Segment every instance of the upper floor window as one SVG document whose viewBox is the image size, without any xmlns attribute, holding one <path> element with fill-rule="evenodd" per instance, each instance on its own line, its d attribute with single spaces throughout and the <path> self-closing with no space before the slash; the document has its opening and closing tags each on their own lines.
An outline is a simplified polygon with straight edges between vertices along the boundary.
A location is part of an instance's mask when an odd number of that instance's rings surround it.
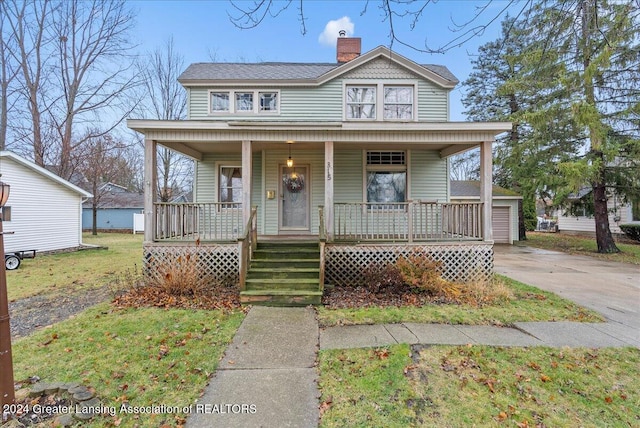
<svg viewBox="0 0 640 428">
<path fill-rule="evenodd" d="M 390 85 L 379 83 L 380 84 L 362 85 L 355 85 L 347 84 L 345 87 L 345 119 L 348 120 L 413 120 L 415 116 L 414 92 L 415 88 L 414 84 L 406 85 Z"/>
<path fill-rule="evenodd" d="M 376 119 L 376 86 L 346 86 L 346 119 Z"/>
<path fill-rule="evenodd" d="M 402 119 L 411 120 L 413 117 L 413 87 L 401 86 L 384 86 L 384 119 Z"/>
<path fill-rule="evenodd" d="M 278 111 L 278 96 L 277 92 L 259 92 L 260 102 L 260 111 Z"/>
<path fill-rule="evenodd" d="M 264 114 L 269 113 L 271 114 L 279 112 L 279 91 L 274 91 L 231 90 L 227 91 L 210 91 L 210 113 L 248 114 Z"/>
<path fill-rule="evenodd" d="M 227 112 L 230 110 L 229 101 L 229 92 L 211 92 L 211 112 Z"/>
</svg>

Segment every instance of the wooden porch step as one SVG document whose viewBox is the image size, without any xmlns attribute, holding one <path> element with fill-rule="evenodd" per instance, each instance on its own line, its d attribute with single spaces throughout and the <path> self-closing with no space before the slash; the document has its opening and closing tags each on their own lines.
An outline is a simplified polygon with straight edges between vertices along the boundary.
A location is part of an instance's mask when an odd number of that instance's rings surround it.
<svg viewBox="0 0 640 428">
<path fill-rule="evenodd" d="M 246 278 L 246 290 L 256 290 L 277 289 L 281 288 L 284 289 L 307 290 L 320 290 L 319 283 L 317 275 L 315 278 Z"/>
<path fill-rule="evenodd" d="M 242 304 L 249 304 L 269 306 L 300 306 L 317 305 L 321 304 L 322 291 L 314 290 L 269 289 L 265 290 L 245 290 L 240 293 L 240 299 Z"/>
<path fill-rule="evenodd" d="M 322 291 L 323 287 L 320 283 L 320 252 L 318 242 L 283 241 L 272 241 L 268 242 L 259 242 L 252 258 L 245 282 L 245 290 L 241 291 L 241 302 L 256 305 L 299 306 L 321 303 Z"/>
</svg>

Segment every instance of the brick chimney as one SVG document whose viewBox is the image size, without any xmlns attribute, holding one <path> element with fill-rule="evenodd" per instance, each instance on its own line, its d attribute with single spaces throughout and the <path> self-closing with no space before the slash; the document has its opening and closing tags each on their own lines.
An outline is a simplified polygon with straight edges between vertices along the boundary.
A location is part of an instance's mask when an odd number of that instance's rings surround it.
<svg viewBox="0 0 640 428">
<path fill-rule="evenodd" d="M 339 33 L 340 35 L 337 40 L 337 63 L 345 63 L 350 61 L 360 56 L 361 52 L 361 38 L 356 38 L 346 37 L 346 32 L 342 29 Z"/>
</svg>

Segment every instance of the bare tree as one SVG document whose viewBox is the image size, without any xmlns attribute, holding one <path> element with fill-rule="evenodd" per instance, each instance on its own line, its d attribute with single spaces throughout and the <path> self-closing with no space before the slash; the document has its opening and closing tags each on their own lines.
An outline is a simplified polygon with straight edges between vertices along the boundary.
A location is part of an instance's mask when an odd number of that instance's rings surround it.
<svg viewBox="0 0 640 428">
<path fill-rule="evenodd" d="M 169 38 L 163 46 L 148 54 L 138 64 L 139 73 L 143 79 L 145 92 L 138 110 L 143 116 L 162 120 L 180 120 L 186 118 L 186 90 L 178 83 L 178 78 L 184 68 L 184 58 L 175 51 L 173 38 Z M 191 174 L 193 170 L 193 161 L 165 147 L 158 147 L 158 176 L 157 191 L 160 200 L 164 202 L 171 200 L 180 189 L 190 186 Z"/>
<path fill-rule="evenodd" d="M 133 25 L 133 15 L 122 0 L 70 0 L 62 3 L 54 15 L 53 26 L 56 35 L 57 51 L 56 56 L 59 62 L 59 67 L 56 74 L 61 89 L 60 102 L 56 104 L 56 110 L 52 113 L 60 141 L 58 174 L 64 178 L 69 178 L 73 173 L 74 169 L 72 152 L 87 141 L 107 134 L 125 119 L 134 108 L 127 104 L 127 97 L 122 96 L 136 85 L 136 77 L 131 71 L 134 59 L 127 60 L 128 54 L 133 47 L 129 40 L 129 33 Z M 77 127 L 90 123 L 104 113 L 112 115 L 109 127 L 91 132 L 75 132 Z"/>
<path fill-rule="evenodd" d="M 108 191 L 104 183 L 119 182 L 123 176 L 132 174 L 132 169 L 124 155 L 126 150 L 126 145 L 113 138 L 110 134 L 106 134 L 98 130 L 88 130 L 84 145 L 76 154 L 80 160 L 76 172 L 82 175 L 83 179 L 86 180 L 85 185 L 93 195 L 92 202 L 92 234 L 97 236 L 97 209 L 102 206 Z"/>
<path fill-rule="evenodd" d="M 531 0 L 521 1 L 514 0 L 502 1 L 487 0 L 475 8 L 473 16 L 469 20 L 457 22 L 452 16 L 449 28 L 453 35 L 450 40 L 438 47 L 430 46 L 425 36 L 424 46 L 418 46 L 407 41 L 399 34 L 397 20 L 408 22 L 408 30 L 412 31 L 416 29 L 421 19 L 425 18 L 430 5 L 436 4 L 438 0 L 380 0 L 376 2 L 368 0 L 362 0 L 363 6 L 361 15 L 366 14 L 370 3 L 376 3 L 388 27 L 389 43 L 391 47 L 396 43 L 420 52 L 431 53 L 444 53 L 452 49 L 463 45 L 470 40 L 483 34 L 487 28 L 495 22 L 510 9 L 515 8 L 517 17 L 530 8 L 533 2 Z M 306 34 L 306 17 L 304 9 L 304 0 L 289 0 L 282 2 L 271 0 L 238 1 L 230 0 L 232 11 L 228 13 L 231 21 L 237 28 L 248 29 L 257 27 L 268 17 L 273 18 L 277 17 L 295 3 L 302 35 Z"/>
<path fill-rule="evenodd" d="M 5 150 L 7 143 L 8 123 L 9 111 L 11 107 L 9 100 L 11 90 L 11 86 L 19 71 L 18 65 L 14 60 L 10 52 L 16 50 L 15 39 L 10 32 L 6 30 L 7 19 L 6 6 L 5 2 L 0 2 L 0 150 Z M 5 37 L 5 30 L 8 35 Z"/>
<path fill-rule="evenodd" d="M 47 0 L 22 1 L 18 0 L 4 0 L 2 8 L 3 18 L 7 27 L 7 36 L 14 41 L 16 49 L 8 49 L 8 58 L 19 64 L 22 95 L 26 101 L 27 112 L 26 121 L 30 124 L 25 126 L 20 136 L 31 140 L 33 147 L 33 153 L 34 161 L 39 165 L 44 165 L 45 153 L 45 145 L 43 141 L 43 113 L 47 108 L 43 98 L 43 86 L 47 80 L 47 58 L 43 58 L 43 51 L 52 39 L 47 33 L 52 7 L 51 2 Z"/>
</svg>

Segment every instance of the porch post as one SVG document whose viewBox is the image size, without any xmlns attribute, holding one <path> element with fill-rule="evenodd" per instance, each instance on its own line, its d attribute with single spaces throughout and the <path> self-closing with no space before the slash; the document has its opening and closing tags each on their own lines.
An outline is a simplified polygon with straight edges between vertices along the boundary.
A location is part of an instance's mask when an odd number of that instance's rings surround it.
<svg viewBox="0 0 640 428">
<path fill-rule="evenodd" d="M 242 232 L 240 233 L 245 233 L 244 228 L 247 224 L 251 216 L 251 194 L 252 172 L 252 155 L 251 140 L 243 140 L 242 143 L 242 219 L 243 223 L 241 228 Z"/>
<path fill-rule="evenodd" d="M 480 200 L 483 204 L 483 237 L 484 241 L 493 241 L 492 218 L 492 141 L 485 141 L 480 144 Z"/>
<path fill-rule="evenodd" d="M 157 164 L 157 142 L 150 139 L 145 139 L 144 188 L 144 242 L 153 242 L 156 228 L 154 210 L 154 204 L 156 201 Z"/>
<path fill-rule="evenodd" d="M 333 184 L 334 170 L 334 145 L 333 141 L 325 141 L 325 193 L 324 212 L 326 233 L 328 241 L 333 241 L 334 223 L 334 188 Z"/>
</svg>

